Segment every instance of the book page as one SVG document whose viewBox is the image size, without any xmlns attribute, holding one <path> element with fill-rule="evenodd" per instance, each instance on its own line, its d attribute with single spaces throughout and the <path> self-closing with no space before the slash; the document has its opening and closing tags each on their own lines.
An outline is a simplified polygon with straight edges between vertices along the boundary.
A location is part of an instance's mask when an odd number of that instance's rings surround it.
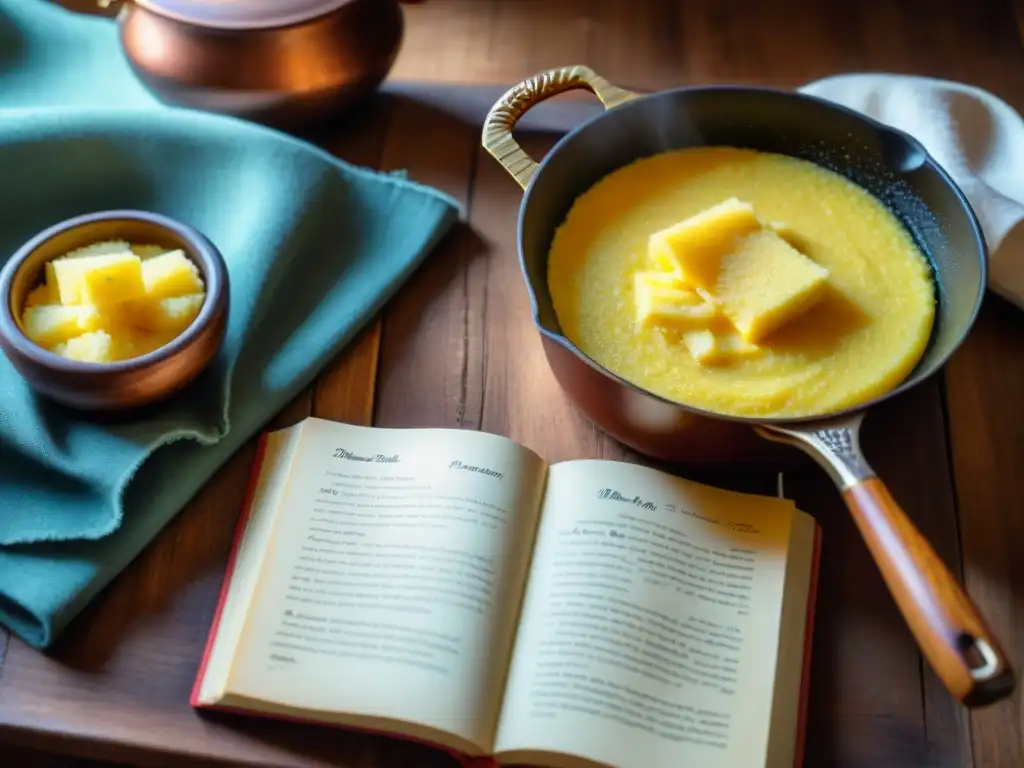
<svg viewBox="0 0 1024 768">
<path fill-rule="evenodd" d="M 534 761 L 551 766 L 580 764 L 545 753 L 570 755 L 617 768 L 689 765 L 747 768 L 766 765 L 788 553 L 794 529 L 813 530 L 813 523 L 788 501 L 728 492 L 690 483 L 645 467 L 605 461 L 579 461 L 552 465 L 495 749 L 504 760 Z"/>
<path fill-rule="evenodd" d="M 359 715 L 348 722 L 386 730 L 393 721 L 421 726 L 404 732 L 422 738 L 451 733 L 480 750 L 490 750 L 536 526 L 546 467 L 537 455 L 501 437 L 468 431 L 372 429 L 310 419 L 302 424 L 302 436 L 228 680 L 230 694 L 265 701 L 277 707 Z"/>
<path fill-rule="evenodd" d="M 260 575 L 260 565 L 266 553 L 274 522 L 274 513 L 283 496 L 301 437 L 301 424 L 263 435 L 258 466 L 252 467 L 257 476 L 251 479 L 251 497 L 247 499 L 248 509 L 243 510 L 245 529 L 235 553 L 230 588 L 226 595 L 198 693 L 198 702 L 211 703 L 224 695 L 227 674 L 244 625 L 246 607 L 251 601 Z"/>
</svg>

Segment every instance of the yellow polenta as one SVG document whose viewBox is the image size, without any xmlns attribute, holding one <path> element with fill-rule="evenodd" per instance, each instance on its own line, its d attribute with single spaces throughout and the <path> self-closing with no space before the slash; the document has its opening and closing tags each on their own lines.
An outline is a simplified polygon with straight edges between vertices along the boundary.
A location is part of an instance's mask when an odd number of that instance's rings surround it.
<svg viewBox="0 0 1024 768">
<path fill-rule="evenodd" d="M 548 282 L 563 333 L 587 355 L 624 378 L 667 399 L 720 413 L 749 416 L 798 416 L 820 414 L 864 402 L 894 387 L 912 370 L 927 346 L 936 310 L 932 268 L 903 226 L 877 199 L 847 179 L 810 163 L 785 156 L 728 148 L 703 148 L 671 152 L 640 160 L 605 177 L 577 200 L 555 236 L 549 256 Z M 735 197 L 752 206 L 759 220 L 769 223 L 800 252 L 829 272 L 825 297 L 759 341 L 760 353 L 729 356 L 725 364 L 702 365 L 677 331 L 654 324 L 637 322 L 636 273 L 665 268 L 648 249 L 650 236 Z"/>
</svg>

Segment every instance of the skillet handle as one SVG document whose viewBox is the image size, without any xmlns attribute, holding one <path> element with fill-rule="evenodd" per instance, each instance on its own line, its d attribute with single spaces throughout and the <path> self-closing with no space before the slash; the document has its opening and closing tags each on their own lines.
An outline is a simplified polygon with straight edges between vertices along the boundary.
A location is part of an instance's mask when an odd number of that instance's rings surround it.
<svg viewBox="0 0 1024 768">
<path fill-rule="evenodd" d="M 549 70 L 527 79 L 512 87 L 493 105 L 484 122 L 482 137 L 483 146 L 512 176 L 525 190 L 538 167 L 538 163 L 528 156 L 513 137 L 512 132 L 518 120 L 535 105 L 549 98 L 573 89 L 587 89 L 593 92 L 605 107 L 609 109 L 636 98 L 636 94 L 613 85 L 585 65 L 575 65 Z"/>
<path fill-rule="evenodd" d="M 951 694 L 968 707 L 984 706 L 1010 696 L 1015 686 L 1015 674 L 1002 648 L 959 583 L 867 463 L 859 447 L 859 429 L 863 414 L 800 428 L 762 427 L 757 430 L 766 438 L 795 445 L 815 458 L 832 476 L 889 589 L 908 624 L 922 652 Z"/>
</svg>

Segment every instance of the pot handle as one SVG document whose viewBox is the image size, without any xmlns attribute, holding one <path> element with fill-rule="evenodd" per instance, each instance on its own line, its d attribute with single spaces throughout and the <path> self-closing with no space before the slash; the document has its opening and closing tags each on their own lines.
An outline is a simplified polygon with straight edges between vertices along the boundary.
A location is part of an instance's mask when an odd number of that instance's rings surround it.
<svg viewBox="0 0 1024 768">
<path fill-rule="evenodd" d="M 570 90 L 587 89 L 593 92 L 605 107 L 609 109 L 636 98 L 636 94 L 613 85 L 585 65 L 575 65 L 549 70 L 529 78 L 512 87 L 493 105 L 484 122 L 482 137 L 483 146 L 512 176 L 525 190 L 538 167 L 538 163 L 528 156 L 513 137 L 512 132 L 518 120 L 529 110 L 542 101 Z"/>
<path fill-rule="evenodd" d="M 985 706 L 1012 694 L 1016 676 L 1006 656 L 965 591 L 867 463 L 859 447 L 859 431 L 863 412 L 839 419 L 800 427 L 763 426 L 756 429 L 765 438 L 797 446 L 811 456 L 831 474 L 887 585 L 923 653 L 948 690 L 967 707 Z"/>
</svg>

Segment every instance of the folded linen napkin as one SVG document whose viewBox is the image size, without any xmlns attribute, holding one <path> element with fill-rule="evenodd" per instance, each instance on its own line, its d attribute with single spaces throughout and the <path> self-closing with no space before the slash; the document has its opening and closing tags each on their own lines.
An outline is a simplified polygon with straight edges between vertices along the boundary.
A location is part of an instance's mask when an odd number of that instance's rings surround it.
<svg viewBox="0 0 1024 768">
<path fill-rule="evenodd" d="M 386 301 L 459 217 L 457 203 L 445 195 L 394 176 L 358 169 L 284 134 L 230 118 L 162 107 L 131 82 L 110 20 L 80 17 L 36 0 L 0 0 L 0 264 L 37 231 L 65 217 L 102 209 L 139 208 L 157 211 L 197 226 L 221 249 L 229 268 L 232 302 L 225 347 L 210 368 L 181 394 L 145 416 L 119 424 L 101 421 L 38 398 L 0 355 L 0 620 L 31 644 L 46 647 L 89 599 L 133 559 L 225 460 L 314 377 Z"/>
<path fill-rule="evenodd" d="M 989 251 L 989 288 L 1024 309 L 1024 119 L 1008 104 L 987 91 L 964 84 L 916 76 L 884 74 L 850 74 L 825 78 L 803 86 L 800 91 L 841 104 L 914 136 L 953 178 L 969 200 L 980 222 Z"/>
</svg>

